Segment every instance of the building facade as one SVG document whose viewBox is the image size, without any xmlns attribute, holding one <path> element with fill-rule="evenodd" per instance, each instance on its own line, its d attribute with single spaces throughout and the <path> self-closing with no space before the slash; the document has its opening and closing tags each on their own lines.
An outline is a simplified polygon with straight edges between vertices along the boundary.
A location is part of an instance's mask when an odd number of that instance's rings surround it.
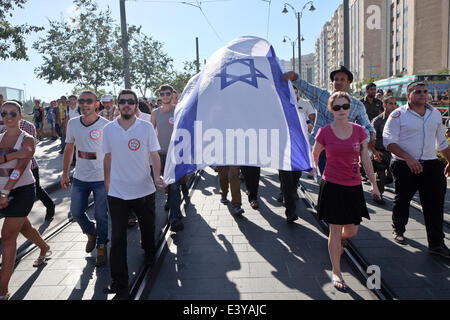
<svg viewBox="0 0 450 320">
<path fill-rule="evenodd" d="M 444 69 L 450 69 L 450 0 L 349 0 L 349 55 L 350 59 L 348 68 L 354 73 L 354 88 L 360 82 L 371 77 L 381 79 L 389 77 L 428 73 L 436 73 Z M 343 61 L 343 10 L 342 5 L 335 12 L 333 16 L 323 27 L 320 38 L 316 42 L 316 82 L 322 88 L 330 88 L 326 74 Z"/>
</svg>

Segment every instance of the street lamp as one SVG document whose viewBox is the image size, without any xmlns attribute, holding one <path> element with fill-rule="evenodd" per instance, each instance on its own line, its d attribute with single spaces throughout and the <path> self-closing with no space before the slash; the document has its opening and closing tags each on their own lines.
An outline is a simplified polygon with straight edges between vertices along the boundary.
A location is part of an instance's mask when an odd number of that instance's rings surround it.
<svg viewBox="0 0 450 320">
<path fill-rule="evenodd" d="M 283 43 L 286 43 L 286 38 L 290 40 L 292 45 L 293 54 L 292 55 L 292 70 L 295 71 L 295 42 L 297 41 L 293 41 L 289 36 L 284 36 L 283 41 Z"/>
<path fill-rule="evenodd" d="M 291 8 L 296 17 L 298 24 L 298 39 L 301 41 L 298 41 L 298 46 L 299 72 L 298 72 L 300 77 L 302 76 L 302 72 L 301 66 L 302 68 L 301 57 L 301 42 L 305 40 L 304 39 L 301 35 L 300 28 L 300 23 L 303 11 L 307 6 L 309 3 L 310 5 L 309 11 L 313 12 L 314 10 L 315 12 L 315 8 L 313 5 L 313 1 L 308 1 L 299 12 L 294 12 L 296 11 L 294 7 L 291 4 L 287 3 L 284 4 L 284 8 L 281 12 L 285 14 L 288 13 L 287 6 Z"/>
</svg>

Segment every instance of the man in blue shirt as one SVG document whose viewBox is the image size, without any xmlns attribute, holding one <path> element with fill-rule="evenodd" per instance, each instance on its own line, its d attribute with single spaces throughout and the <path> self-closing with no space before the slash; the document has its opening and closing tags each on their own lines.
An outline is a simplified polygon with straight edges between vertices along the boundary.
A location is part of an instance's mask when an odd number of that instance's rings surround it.
<svg viewBox="0 0 450 320">
<path fill-rule="evenodd" d="M 287 81 L 291 80 L 296 87 L 312 102 L 313 106 L 317 111 L 317 116 L 314 129 L 313 130 L 310 137 L 310 142 L 313 146 L 315 139 L 315 137 L 319 129 L 333 122 L 333 117 L 327 106 L 328 104 L 328 100 L 332 93 L 326 90 L 315 86 L 302 79 L 298 79 L 298 74 L 292 71 L 283 74 L 283 79 Z M 368 118 L 364 104 L 360 101 L 352 97 L 351 106 L 349 114 L 349 121 L 359 123 L 370 135 L 370 144 L 374 145 L 376 137 L 376 132 Z M 350 85 L 353 81 L 353 75 L 345 66 L 340 66 L 340 68 L 331 72 L 330 75 L 330 79 L 333 83 L 334 91 L 343 91 L 347 92 Z M 324 170 L 326 161 L 325 152 L 322 152 L 319 159 L 319 169 L 322 174 Z"/>
</svg>

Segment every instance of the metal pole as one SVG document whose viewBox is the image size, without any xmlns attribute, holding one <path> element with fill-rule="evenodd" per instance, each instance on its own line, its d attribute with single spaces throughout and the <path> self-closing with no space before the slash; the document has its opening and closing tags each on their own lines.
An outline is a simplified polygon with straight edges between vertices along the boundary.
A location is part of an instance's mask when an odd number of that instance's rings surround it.
<svg viewBox="0 0 450 320">
<path fill-rule="evenodd" d="M 293 50 L 293 61 L 292 70 L 295 71 L 295 43 L 293 40 L 292 44 Z"/>
<path fill-rule="evenodd" d="M 200 71 L 199 53 L 199 44 L 198 37 L 196 37 L 196 69 L 198 74 Z"/>
<path fill-rule="evenodd" d="M 129 89 L 131 88 L 130 73 L 129 53 L 128 48 L 128 37 L 126 19 L 125 4 L 125 0 L 120 0 L 120 10 L 121 22 L 122 44 L 123 53 L 124 69 L 124 78 L 125 88 Z"/>
<path fill-rule="evenodd" d="M 298 67 L 299 71 L 298 73 L 300 78 L 302 78 L 302 72 L 301 51 L 301 41 L 300 24 L 300 18 L 301 20 L 300 12 L 297 12 L 298 28 L 298 55 L 299 63 L 298 61 L 299 66 Z"/>
<path fill-rule="evenodd" d="M 343 5 L 344 25 L 344 65 L 348 68 L 350 68 L 350 56 L 349 51 L 350 53 L 349 40 L 350 35 L 349 32 L 349 1 L 347 0 L 343 0 Z"/>
</svg>

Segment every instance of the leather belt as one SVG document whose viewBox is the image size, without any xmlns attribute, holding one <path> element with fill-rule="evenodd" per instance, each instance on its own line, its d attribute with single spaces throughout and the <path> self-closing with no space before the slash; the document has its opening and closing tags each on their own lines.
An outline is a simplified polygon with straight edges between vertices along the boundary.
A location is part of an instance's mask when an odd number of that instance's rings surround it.
<svg viewBox="0 0 450 320">
<path fill-rule="evenodd" d="M 0 168 L 0 177 L 9 177 L 10 175 L 14 170 L 15 169 L 10 169 Z"/>
<path fill-rule="evenodd" d="M 78 151 L 78 157 L 81 158 L 89 160 L 96 160 L 97 158 L 96 152 L 88 152 Z"/>
</svg>

